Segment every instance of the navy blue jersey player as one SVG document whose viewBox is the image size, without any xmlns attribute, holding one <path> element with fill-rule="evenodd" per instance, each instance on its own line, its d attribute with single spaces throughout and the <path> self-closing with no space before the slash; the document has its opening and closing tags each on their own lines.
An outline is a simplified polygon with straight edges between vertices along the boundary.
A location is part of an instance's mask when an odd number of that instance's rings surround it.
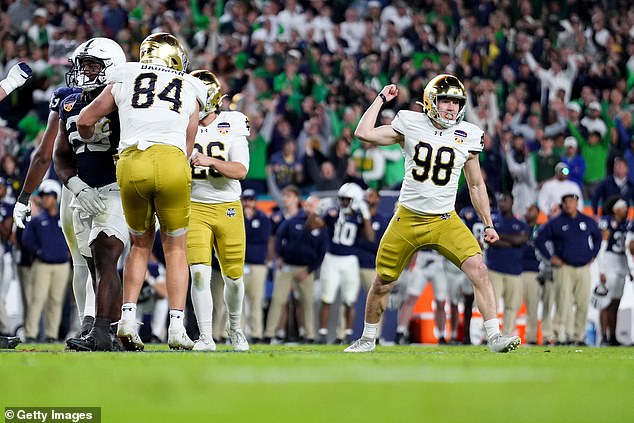
<svg viewBox="0 0 634 423">
<path fill-rule="evenodd" d="M 356 183 L 345 183 L 338 191 L 340 206 L 338 210 L 330 210 L 324 219 L 330 234 L 330 243 L 321 268 L 322 293 L 321 298 L 322 304 L 319 319 L 319 329 L 320 341 L 325 342 L 328 332 L 328 324 L 330 313 L 330 307 L 336 298 L 337 292 L 341 288 L 342 301 L 345 308 L 346 330 L 352 329 L 354 314 L 354 307 L 360 288 L 360 280 L 358 255 L 358 237 L 363 237 L 367 240 L 373 242 L 376 236 L 372 228 L 371 216 L 368 205 L 364 200 L 364 192 Z"/>
<path fill-rule="evenodd" d="M 82 88 L 81 93 L 75 93 L 65 98 L 59 106 L 60 125 L 54 151 L 55 169 L 61 181 L 74 195 L 70 203 L 77 242 L 81 255 L 86 259 L 92 276 L 96 283 L 96 318 L 92 329 L 86 336 L 67 339 L 68 348 L 82 351 L 113 350 L 113 344 L 109 332 L 110 324 L 119 320 L 122 297 L 120 280 L 117 268 L 118 259 L 129 239 L 117 183 L 114 158 L 118 146 L 120 133 L 118 112 L 113 112 L 96 123 L 94 135 L 89 139 L 80 138 L 76 123 L 81 110 L 93 101 L 106 85 L 108 75 L 117 65 L 125 63 L 125 54 L 117 42 L 104 38 L 93 38 L 78 47 L 68 76 L 69 82 Z"/>
</svg>

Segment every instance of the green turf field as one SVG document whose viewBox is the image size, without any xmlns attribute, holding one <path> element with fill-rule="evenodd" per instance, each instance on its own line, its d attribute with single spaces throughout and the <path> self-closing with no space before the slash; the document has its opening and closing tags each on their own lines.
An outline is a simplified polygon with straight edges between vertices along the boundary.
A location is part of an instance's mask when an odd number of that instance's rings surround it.
<svg viewBox="0 0 634 423">
<path fill-rule="evenodd" d="M 371 354 L 344 354 L 339 346 L 253 346 L 251 353 L 232 353 L 223 345 L 214 353 L 170 352 L 166 346 L 148 346 L 153 350 L 140 353 L 63 353 L 63 346 L 19 345 L 17 351 L 0 352 L 0 406 L 102 406 L 102 422 L 181 422 L 198 421 L 221 422 L 507 422 L 634 422 L 634 348 L 523 347 L 509 354 L 491 354 L 486 347 L 380 346 Z"/>
</svg>

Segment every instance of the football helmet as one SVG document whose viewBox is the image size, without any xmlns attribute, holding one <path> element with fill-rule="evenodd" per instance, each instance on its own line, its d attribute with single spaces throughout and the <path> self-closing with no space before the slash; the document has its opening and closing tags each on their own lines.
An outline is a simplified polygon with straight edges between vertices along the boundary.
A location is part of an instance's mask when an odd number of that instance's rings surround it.
<svg viewBox="0 0 634 423">
<path fill-rule="evenodd" d="M 441 74 L 429 81 L 424 90 L 422 104 L 424 111 L 430 119 L 445 128 L 452 126 L 461 122 L 464 117 L 466 106 L 466 91 L 462 83 L 457 77 L 447 74 Z M 438 107 L 439 99 L 443 98 L 449 98 L 458 99 L 460 103 L 460 107 L 455 120 L 451 120 L 441 117 Z"/>
<path fill-rule="evenodd" d="M 155 64 L 166 66 L 172 69 L 185 72 L 189 61 L 185 50 L 177 38 L 170 34 L 166 33 L 156 33 L 150 35 L 144 39 L 140 46 L 140 58 L 139 62 Z"/>
<path fill-rule="evenodd" d="M 76 86 L 81 88 L 86 91 L 90 91 L 105 86 L 108 76 L 115 66 L 126 62 L 126 57 L 122 48 L 114 41 L 110 39 L 101 37 L 95 37 L 79 45 L 74 51 L 69 59 L 71 63 L 71 68 L 66 75 L 66 82 L 68 86 Z M 87 66 L 91 64 L 98 64 L 99 70 L 94 70 Z"/>
<path fill-rule="evenodd" d="M 199 119 L 201 120 L 212 112 L 217 112 L 220 107 L 220 103 L 223 97 L 221 85 L 215 74 L 208 70 L 196 70 L 190 73 L 191 75 L 201 80 L 207 86 L 207 98 L 204 110 L 199 111 Z"/>
<path fill-rule="evenodd" d="M 364 192 L 362 188 L 355 183 L 350 182 L 344 184 L 339 188 L 338 192 L 338 196 L 340 208 L 341 212 L 347 213 L 351 212 L 354 204 L 357 204 L 363 201 L 364 196 Z"/>
</svg>

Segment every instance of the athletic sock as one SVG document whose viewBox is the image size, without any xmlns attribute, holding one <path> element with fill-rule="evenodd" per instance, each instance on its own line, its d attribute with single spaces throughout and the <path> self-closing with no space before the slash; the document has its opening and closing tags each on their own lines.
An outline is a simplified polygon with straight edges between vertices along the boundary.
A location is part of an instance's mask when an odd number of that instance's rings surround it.
<svg viewBox="0 0 634 423">
<path fill-rule="evenodd" d="M 487 335 L 487 338 L 489 341 L 501 334 L 500 329 L 499 320 L 498 318 L 494 318 L 486 321 L 484 321 L 484 325 L 485 331 Z"/>
<path fill-rule="evenodd" d="M 210 265 L 197 264 L 190 266 L 192 280 L 191 291 L 191 297 L 193 306 L 197 321 L 199 332 L 208 336 L 211 338 L 213 324 L 213 302 L 210 289 L 212 269 Z"/>
<path fill-rule="evenodd" d="M 242 308 L 244 296 L 244 284 L 242 276 L 236 279 L 233 279 L 223 274 L 222 276 L 225 283 L 224 298 L 228 313 L 230 328 L 232 330 L 236 330 L 240 329 L 241 323 Z"/>
<path fill-rule="evenodd" d="M 183 321 L 184 319 L 184 312 L 183 310 L 171 309 L 169 314 L 170 318 L 170 322 L 169 326 L 172 331 L 182 329 L 184 329 Z"/>
<path fill-rule="evenodd" d="M 122 310 L 121 319 L 122 320 L 136 320 L 136 304 L 134 303 L 125 303 L 124 305 L 123 303 L 121 310 Z"/>
<path fill-rule="evenodd" d="M 364 327 L 362 335 L 363 338 L 371 339 L 374 340 L 376 336 L 377 331 L 379 324 L 377 323 L 372 323 L 364 322 Z"/>
</svg>

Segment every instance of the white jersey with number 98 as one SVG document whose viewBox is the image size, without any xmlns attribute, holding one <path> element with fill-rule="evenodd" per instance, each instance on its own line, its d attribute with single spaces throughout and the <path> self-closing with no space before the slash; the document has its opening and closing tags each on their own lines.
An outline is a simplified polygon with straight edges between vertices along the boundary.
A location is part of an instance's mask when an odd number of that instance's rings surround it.
<svg viewBox="0 0 634 423">
<path fill-rule="evenodd" d="M 443 214 L 454 210 L 459 178 L 463 167 L 471 152 L 478 153 L 483 150 L 483 131 L 471 123 L 463 122 L 445 129 L 437 129 L 424 113 L 403 110 L 398 112 L 391 125 L 394 130 L 404 136 L 404 143 L 403 147 L 406 159 L 404 179 L 398 203 L 415 212 L 427 214 Z"/>
</svg>

